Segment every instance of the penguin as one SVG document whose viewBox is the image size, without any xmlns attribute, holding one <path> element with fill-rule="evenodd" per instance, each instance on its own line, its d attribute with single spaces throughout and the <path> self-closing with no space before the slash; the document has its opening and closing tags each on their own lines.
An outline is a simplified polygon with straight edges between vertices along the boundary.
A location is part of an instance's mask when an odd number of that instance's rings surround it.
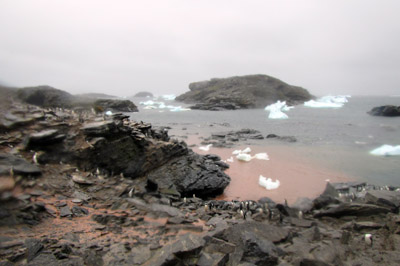
<svg viewBox="0 0 400 266">
<path fill-rule="evenodd" d="M 372 234 L 366 234 L 364 235 L 364 239 L 365 243 L 369 246 L 372 246 L 373 245 L 373 241 Z"/>
<path fill-rule="evenodd" d="M 247 218 L 246 217 L 246 213 L 242 210 L 240 210 L 240 214 L 243 219 Z"/>
<path fill-rule="evenodd" d="M 37 158 L 38 155 L 36 151 L 33 156 L 33 161 L 37 166 L 39 164 Z"/>
<path fill-rule="evenodd" d="M 11 167 L 9 172 L 11 177 L 14 177 L 14 171 L 13 166 Z"/>
<path fill-rule="evenodd" d="M 187 203 L 187 198 L 185 196 L 183 199 L 184 204 L 185 203 Z"/>
<path fill-rule="evenodd" d="M 133 196 L 133 192 L 134 188 L 131 188 L 128 194 L 129 198 L 132 198 Z"/>
<path fill-rule="evenodd" d="M 210 205 L 206 204 L 204 206 L 204 211 L 207 212 L 210 210 L 209 206 Z"/>
<path fill-rule="evenodd" d="M 298 216 L 301 220 L 303 217 L 303 212 L 300 210 L 298 213 Z"/>
</svg>

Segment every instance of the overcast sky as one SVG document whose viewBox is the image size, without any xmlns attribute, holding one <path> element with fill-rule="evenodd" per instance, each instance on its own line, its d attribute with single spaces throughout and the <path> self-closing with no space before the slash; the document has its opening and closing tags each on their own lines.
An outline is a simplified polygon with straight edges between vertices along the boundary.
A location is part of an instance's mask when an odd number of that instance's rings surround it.
<svg viewBox="0 0 400 266">
<path fill-rule="evenodd" d="M 189 83 L 219 77 L 253 74 L 265 74 L 273 76 L 293 85 L 302 86 L 317 95 L 334 94 L 400 94 L 400 0 L 334 0 L 294 1 L 276 0 L 249 1 L 221 0 L 161 0 L 157 1 L 109 0 L 34 0 L 0 0 L 0 83 L 15 86 L 48 85 L 74 93 L 99 92 L 129 97 L 139 91 L 150 91 L 156 94 L 179 93 L 187 92 Z"/>
</svg>

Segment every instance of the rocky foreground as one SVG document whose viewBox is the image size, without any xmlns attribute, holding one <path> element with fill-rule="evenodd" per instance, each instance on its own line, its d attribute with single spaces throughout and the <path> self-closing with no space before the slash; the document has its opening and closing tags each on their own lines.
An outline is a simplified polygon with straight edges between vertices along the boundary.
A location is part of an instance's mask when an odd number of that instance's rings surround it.
<svg viewBox="0 0 400 266">
<path fill-rule="evenodd" d="M 149 124 L 131 121 L 123 114 L 108 116 L 62 109 L 46 109 L 15 103 L 3 113 L 0 122 L 0 265 L 376 265 L 380 264 L 395 265 L 400 264 L 400 214 L 400 193 L 397 188 L 372 186 L 364 183 L 328 184 L 324 193 L 316 199 L 301 199 L 292 206 L 278 204 L 267 198 L 256 201 L 216 201 L 211 198 L 223 192 L 230 179 L 223 172 L 228 166 L 215 155 L 201 156 L 188 149 L 186 143 L 170 140 L 165 129 L 155 129 Z M 252 136 L 256 132 L 243 132 Z"/>
<path fill-rule="evenodd" d="M 216 111 L 221 110 L 229 110 L 255 108 L 262 108 L 279 100 L 286 101 L 291 105 L 302 103 L 314 97 L 305 89 L 297 86 L 293 86 L 273 77 L 265 75 L 248 75 L 246 76 L 238 76 L 227 78 L 216 78 L 206 81 L 196 82 L 189 84 L 190 91 L 178 96 L 175 100 L 187 103 L 196 103 L 190 108 L 195 109 Z"/>
</svg>

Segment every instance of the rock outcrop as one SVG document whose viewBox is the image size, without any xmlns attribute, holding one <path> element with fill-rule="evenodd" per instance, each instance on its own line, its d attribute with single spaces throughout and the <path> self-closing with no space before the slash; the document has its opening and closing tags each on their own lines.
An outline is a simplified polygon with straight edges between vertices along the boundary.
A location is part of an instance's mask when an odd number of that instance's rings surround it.
<svg viewBox="0 0 400 266">
<path fill-rule="evenodd" d="M 107 110 L 118 112 L 138 112 L 138 108 L 137 107 L 134 103 L 129 100 L 106 99 L 105 99 L 98 99 L 100 100 L 96 100 L 93 104 L 95 110 L 100 110 L 109 111 Z"/>
<path fill-rule="evenodd" d="M 227 110 L 254 108 L 262 108 L 269 104 L 273 103 L 279 100 L 286 101 L 291 105 L 310 100 L 314 97 L 305 89 L 287 84 L 275 78 L 265 75 L 250 75 L 246 76 L 241 76 L 226 78 L 215 78 L 208 81 L 197 82 L 189 84 L 190 91 L 181 95 L 176 98 L 177 101 L 182 101 L 186 103 L 196 103 L 191 109 L 214 110 Z"/>
<path fill-rule="evenodd" d="M 24 102 L 30 104 L 42 107 L 72 107 L 73 99 L 74 101 L 74 96 L 64 91 L 56 89 L 52 87 L 48 86 L 39 86 L 35 87 L 27 87 L 18 89 L 17 93 L 17 97 Z"/>
<path fill-rule="evenodd" d="M 40 107 L 49 108 L 61 107 L 62 108 L 89 109 L 93 108 L 97 112 L 113 111 L 116 112 L 137 112 L 138 110 L 137 106 L 132 102 L 128 100 L 110 99 L 108 98 L 115 98 L 115 96 L 92 93 L 76 95 L 72 95 L 67 92 L 47 86 L 39 86 L 35 87 L 29 87 L 18 89 L 16 92 L 16 97 L 24 103 L 35 105 Z M 98 97 L 103 97 L 102 99 Z"/>
<path fill-rule="evenodd" d="M 374 107 L 371 111 L 367 112 L 371 115 L 376 116 L 378 116 L 395 117 L 400 116 L 400 106 L 389 105 L 385 105 L 385 106 Z"/>
</svg>

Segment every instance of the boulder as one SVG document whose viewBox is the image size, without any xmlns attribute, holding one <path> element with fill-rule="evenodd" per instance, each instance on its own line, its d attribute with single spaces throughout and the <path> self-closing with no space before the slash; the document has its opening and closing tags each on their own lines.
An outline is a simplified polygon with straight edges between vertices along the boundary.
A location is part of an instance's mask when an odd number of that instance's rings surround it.
<svg viewBox="0 0 400 266">
<path fill-rule="evenodd" d="M 134 103 L 129 100 L 106 99 L 105 99 L 98 99 L 100 100 L 96 100 L 93 104 L 94 109 L 97 111 L 104 111 L 108 110 L 118 112 L 138 112 L 138 108 L 137 107 Z"/>
<path fill-rule="evenodd" d="M 306 90 L 300 87 L 292 86 L 277 79 L 266 75 L 249 75 L 245 76 L 238 76 L 227 78 L 216 78 L 206 81 L 197 82 L 189 84 L 190 91 L 178 96 L 175 100 L 187 103 L 197 103 L 192 109 L 213 110 L 227 110 L 254 108 L 262 108 L 269 104 L 273 103 L 279 100 L 286 101 L 290 104 L 294 104 L 310 100 L 314 97 Z"/>
<path fill-rule="evenodd" d="M 344 216 L 369 216 L 389 213 L 392 211 L 388 208 L 375 205 L 371 204 L 349 203 L 343 203 L 337 206 L 333 206 L 325 210 L 315 213 L 314 217 L 321 217 L 325 216 L 336 217 L 336 218 Z"/>
<path fill-rule="evenodd" d="M 393 117 L 400 116 L 400 106 L 388 105 L 383 105 L 385 106 L 381 106 L 372 108 L 373 109 L 368 112 L 371 115 L 376 116 L 380 116 Z"/>
</svg>

